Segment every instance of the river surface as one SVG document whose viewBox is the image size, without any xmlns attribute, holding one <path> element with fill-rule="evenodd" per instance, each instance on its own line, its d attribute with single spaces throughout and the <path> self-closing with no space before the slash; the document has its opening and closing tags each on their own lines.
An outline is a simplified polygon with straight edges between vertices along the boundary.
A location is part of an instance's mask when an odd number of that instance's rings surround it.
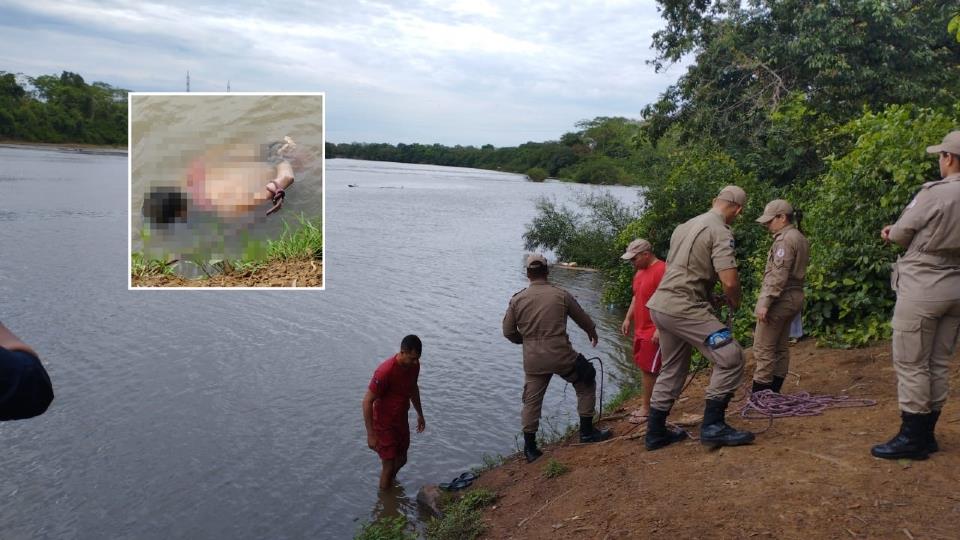
<svg viewBox="0 0 960 540">
<path fill-rule="evenodd" d="M 421 485 L 446 481 L 481 463 L 482 456 L 516 452 L 522 375 L 520 348 L 502 338 L 500 322 L 510 296 L 525 286 L 522 234 L 539 195 L 568 200 L 585 186 L 526 182 L 518 175 L 466 169 L 343 160 L 327 161 L 325 291 L 127 291 L 128 223 L 127 158 L 0 146 L 0 319 L 40 353 L 55 385 L 56 398 L 49 412 L 34 420 L 0 423 L 0 538 L 350 538 L 365 521 L 397 511 L 418 519 L 414 498 Z M 413 435 L 409 464 L 401 472 L 402 494 L 377 497 L 378 457 L 366 447 L 360 402 L 374 368 L 398 350 L 402 336 L 416 332 L 424 340 L 420 384 L 427 430 Z M 570 323 L 573 345 L 606 365 L 606 399 L 613 395 L 630 347 L 617 331 L 623 312 L 600 306 L 597 274 L 555 268 L 551 279 L 572 291 L 599 325 L 600 345 L 591 350 L 583 332 Z M 576 419 L 574 389 L 555 379 L 547 394 L 542 429 L 560 429 Z M 635 202 L 635 190 L 615 187 L 616 197 Z"/>
</svg>

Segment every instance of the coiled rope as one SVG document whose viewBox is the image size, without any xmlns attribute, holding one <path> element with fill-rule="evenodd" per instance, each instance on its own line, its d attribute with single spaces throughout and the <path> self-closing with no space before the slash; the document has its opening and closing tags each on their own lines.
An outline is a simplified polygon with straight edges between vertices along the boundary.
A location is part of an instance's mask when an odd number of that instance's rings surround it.
<svg viewBox="0 0 960 540">
<path fill-rule="evenodd" d="M 826 410 L 832 408 L 845 408 L 873 406 L 877 404 L 876 400 L 846 396 L 822 395 L 813 395 L 807 392 L 801 392 L 794 394 L 782 394 L 769 390 L 762 390 L 750 395 L 738 412 L 741 418 L 748 419 L 768 419 L 790 417 L 796 416 L 800 417 L 821 415 Z"/>
</svg>

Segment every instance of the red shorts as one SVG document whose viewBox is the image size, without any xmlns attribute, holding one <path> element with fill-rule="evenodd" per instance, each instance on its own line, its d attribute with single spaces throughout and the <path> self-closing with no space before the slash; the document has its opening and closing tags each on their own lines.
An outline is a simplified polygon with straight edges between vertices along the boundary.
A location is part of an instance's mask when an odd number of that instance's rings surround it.
<svg viewBox="0 0 960 540">
<path fill-rule="evenodd" d="M 387 427 L 374 426 L 377 439 L 376 451 L 381 459 L 388 460 L 400 458 L 406 459 L 407 453 L 410 443 L 409 424 L 405 423 Z"/>
<path fill-rule="evenodd" d="M 644 372 L 655 374 L 659 373 L 662 365 L 662 359 L 659 344 L 647 339 L 634 337 L 633 352 L 633 359 L 636 366 Z"/>
</svg>

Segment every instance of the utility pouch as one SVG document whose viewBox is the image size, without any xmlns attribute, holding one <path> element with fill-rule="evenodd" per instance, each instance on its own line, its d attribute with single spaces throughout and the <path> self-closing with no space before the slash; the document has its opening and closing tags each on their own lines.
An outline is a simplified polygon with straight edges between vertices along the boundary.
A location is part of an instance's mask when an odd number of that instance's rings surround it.
<svg viewBox="0 0 960 540">
<path fill-rule="evenodd" d="M 583 355 L 578 353 L 578 355 L 574 363 L 575 379 L 572 383 L 581 382 L 588 382 L 593 383 L 595 382 L 596 370 L 593 366 Z"/>
<path fill-rule="evenodd" d="M 711 350 L 716 350 L 734 341 L 731 330 L 728 328 L 723 328 L 709 335 L 708 335 L 704 342 Z"/>
</svg>

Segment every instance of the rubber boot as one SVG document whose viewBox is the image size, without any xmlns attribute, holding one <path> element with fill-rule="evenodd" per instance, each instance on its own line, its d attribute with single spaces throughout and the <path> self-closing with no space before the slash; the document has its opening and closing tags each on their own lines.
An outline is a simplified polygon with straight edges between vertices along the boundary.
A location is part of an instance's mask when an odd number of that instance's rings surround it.
<svg viewBox="0 0 960 540">
<path fill-rule="evenodd" d="M 754 433 L 747 431 L 739 431 L 728 425 L 725 421 L 725 413 L 730 397 L 722 400 L 710 399 L 706 400 L 703 422 L 701 427 L 700 440 L 703 445 L 714 447 L 747 445 L 754 441 Z"/>
<path fill-rule="evenodd" d="M 765 390 L 773 390 L 772 383 L 764 383 L 753 381 L 751 391 L 751 393 L 756 393 Z"/>
<path fill-rule="evenodd" d="M 593 416 L 580 416 L 580 443 L 589 443 L 598 442 L 609 439 L 612 435 L 612 431 L 608 429 L 596 429 L 593 425 Z"/>
<path fill-rule="evenodd" d="M 645 446 L 648 451 L 656 450 L 664 447 L 670 444 L 681 441 L 688 438 L 688 434 L 682 430 L 677 431 L 667 428 L 666 421 L 669 412 L 651 408 L 647 418 L 647 429 L 644 441 Z"/>
<path fill-rule="evenodd" d="M 785 381 L 785 377 L 780 377 L 774 376 L 771 385 L 770 389 L 776 393 L 780 393 L 783 385 Z"/>
<path fill-rule="evenodd" d="M 530 433 L 524 432 L 524 455 L 528 463 L 531 463 L 542 456 L 542 452 L 537 448 L 536 437 L 536 433 Z"/>
<path fill-rule="evenodd" d="M 918 460 L 928 459 L 930 439 L 929 432 L 930 427 L 929 414 L 916 414 L 901 412 L 902 423 L 899 431 L 891 440 L 884 444 L 879 444 L 872 447 L 871 454 L 875 457 L 886 459 L 900 459 L 904 458 Z"/>
<path fill-rule="evenodd" d="M 934 453 L 939 451 L 939 446 L 935 436 L 935 428 L 941 413 L 941 410 L 932 410 L 928 417 L 928 426 L 927 435 L 928 433 L 927 447 L 928 453 Z"/>
</svg>

